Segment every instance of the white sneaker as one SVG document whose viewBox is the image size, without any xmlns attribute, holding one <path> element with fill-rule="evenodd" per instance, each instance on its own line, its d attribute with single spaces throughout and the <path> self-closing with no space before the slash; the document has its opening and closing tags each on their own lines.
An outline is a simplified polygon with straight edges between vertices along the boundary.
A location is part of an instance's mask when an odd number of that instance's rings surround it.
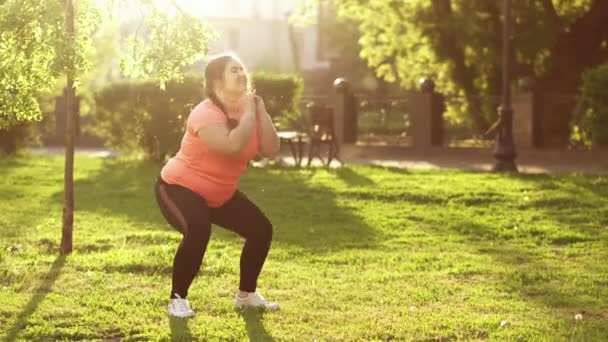
<svg viewBox="0 0 608 342">
<path fill-rule="evenodd" d="M 178 298 L 176 299 L 171 299 L 168 305 L 168 315 L 181 318 L 186 318 L 194 316 L 195 312 L 189 307 L 189 303 L 187 299 L 182 299 L 179 295 L 175 294 Z"/>
<path fill-rule="evenodd" d="M 238 295 L 238 293 L 235 295 L 234 308 L 238 309 L 242 309 L 250 307 L 258 308 L 262 308 L 271 311 L 275 311 L 279 310 L 279 306 L 277 303 L 273 303 L 267 302 L 259 293 L 255 292 L 253 293 L 249 293 L 248 296 L 243 298 Z"/>
</svg>

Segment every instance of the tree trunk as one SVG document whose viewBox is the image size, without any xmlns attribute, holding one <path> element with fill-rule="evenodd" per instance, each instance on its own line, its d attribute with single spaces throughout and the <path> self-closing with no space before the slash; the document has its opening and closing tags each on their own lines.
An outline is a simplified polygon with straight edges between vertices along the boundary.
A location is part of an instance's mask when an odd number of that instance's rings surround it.
<svg viewBox="0 0 608 342">
<path fill-rule="evenodd" d="M 596 0 L 591 6 L 590 10 L 580 18 L 567 29 L 563 29 L 550 0 L 544 3 L 550 20 L 557 35 L 556 43 L 551 50 L 550 68 L 547 73 L 539 79 L 539 89 L 543 94 L 544 100 L 541 115 L 541 144 L 546 147 L 565 147 L 568 143 L 570 132 L 570 125 L 582 74 L 587 69 L 602 63 L 608 59 L 608 50 L 601 44 L 608 39 L 608 1 L 602 0 Z"/>
<path fill-rule="evenodd" d="M 75 131 L 75 113 L 74 109 L 75 93 L 73 78 L 73 66 L 71 64 L 67 74 L 66 97 L 66 126 L 65 149 L 64 184 L 64 197 L 63 222 L 60 252 L 63 255 L 70 254 L 72 250 L 73 222 L 74 210 L 74 189 L 73 182 Z M 74 10 L 72 0 L 66 0 L 66 33 L 70 51 L 74 48 Z"/>
<path fill-rule="evenodd" d="M 296 30 L 293 24 L 286 20 L 288 31 L 288 36 L 290 44 L 292 55 L 293 66 L 296 71 L 300 71 L 300 46 Z M 321 6 L 318 7 L 321 8 Z"/>
<path fill-rule="evenodd" d="M 452 79 L 464 92 L 475 130 L 480 134 L 486 131 L 489 125 L 482 113 L 482 102 L 479 93 L 474 84 L 475 73 L 473 69 L 467 64 L 464 51 L 462 47 L 459 43 L 453 30 L 455 28 L 448 23 L 453 22 L 452 13 L 452 5 L 450 0 L 433 0 L 432 5 L 433 10 L 439 24 L 436 27 L 437 33 L 436 50 L 439 56 L 452 64 Z"/>
</svg>

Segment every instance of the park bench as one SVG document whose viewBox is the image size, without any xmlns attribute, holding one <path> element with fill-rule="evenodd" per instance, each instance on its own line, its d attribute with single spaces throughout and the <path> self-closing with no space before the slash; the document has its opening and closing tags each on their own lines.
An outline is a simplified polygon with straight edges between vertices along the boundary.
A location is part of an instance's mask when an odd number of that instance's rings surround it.
<svg viewBox="0 0 608 342">
<path fill-rule="evenodd" d="M 334 123 L 334 112 L 331 107 L 312 104 L 307 106 L 308 112 L 307 129 L 303 130 L 291 130 L 279 131 L 278 134 L 282 144 L 288 145 L 296 166 L 301 166 L 304 152 L 304 145 L 308 144 L 307 166 L 309 166 L 314 158 L 319 158 L 324 165 L 329 166 L 332 160 L 336 159 L 342 162 L 339 157 L 339 145 L 336 138 Z M 322 155 L 322 148 L 327 145 L 327 160 L 325 161 Z"/>
</svg>

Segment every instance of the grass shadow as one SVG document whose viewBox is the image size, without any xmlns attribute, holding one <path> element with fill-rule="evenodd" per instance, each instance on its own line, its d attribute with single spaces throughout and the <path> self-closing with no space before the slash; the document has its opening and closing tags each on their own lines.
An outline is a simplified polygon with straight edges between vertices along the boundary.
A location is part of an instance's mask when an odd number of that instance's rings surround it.
<svg viewBox="0 0 608 342">
<path fill-rule="evenodd" d="M 245 310 L 240 310 L 239 313 L 244 320 L 249 341 L 274 341 L 274 339 L 266 330 L 263 323 L 264 310 L 254 309 L 247 309 Z"/>
<path fill-rule="evenodd" d="M 410 174 L 411 172 L 408 168 L 404 167 L 401 167 L 386 165 L 368 164 L 370 165 L 365 165 L 365 168 L 368 168 L 374 170 L 387 171 L 396 174 L 404 175 L 406 174 Z M 416 171 L 419 172 L 421 171 Z"/>
<path fill-rule="evenodd" d="M 171 341 L 192 341 L 193 337 L 190 330 L 188 326 L 189 319 L 185 318 L 181 318 L 170 316 L 169 319 L 169 325 L 171 332 Z"/>
<path fill-rule="evenodd" d="M 555 222 L 555 224 L 566 225 L 570 233 L 564 232 L 563 236 L 556 237 L 554 243 L 560 245 L 598 239 L 597 238 L 602 235 L 606 236 L 603 227 L 608 226 L 608 176 L 570 175 L 566 176 L 540 175 L 511 175 L 512 178 L 522 182 L 527 186 L 529 202 L 518 206 L 522 210 L 536 210 L 542 218 Z"/>
<path fill-rule="evenodd" d="M 483 265 L 471 272 L 464 266 L 454 274 L 463 277 L 473 277 L 480 274 L 491 277 L 491 283 L 495 281 L 525 301 L 552 310 L 557 317 L 586 310 L 598 315 L 605 307 L 605 303 L 596 298 L 608 298 L 608 292 L 605 286 L 607 279 L 599 274 L 608 270 L 599 260 L 606 255 L 602 250 L 602 245 L 608 245 L 608 236 L 605 229 L 608 221 L 608 179 L 604 176 L 596 177 L 533 175 L 483 175 L 478 179 L 466 177 L 452 188 L 447 178 L 418 190 L 436 189 L 435 200 L 413 203 L 405 216 L 409 222 L 434 238 L 452 237 L 451 241 L 455 246 L 462 245 L 466 249 L 472 249 L 471 253 L 487 257 L 488 262 L 498 267 L 497 273 L 487 271 Z M 490 181 L 492 185 L 480 191 L 474 189 Z"/>
<path fill-rule="evenodd" d="M 20 237 L 33 235 L 36 228 L 43 222 L 57 216 L 61 210 L 57 203 L 62 203 L 63 197 L 56 203 L 52 203 L 49 198 L 53 192 L 60 188 L 63 174 L 59 175 L 56 165 L 58 160 L 50 158 L 31 157 L 18 155 L 6 158 L 0 158 L 0 204 L 0 235 L 6 240 L 21 240 Z"/>
<path fill-rule="evenodd" d="M 0 176 L 4 176 L 12 171 L 13 169 L 25 167 L 31 163 L 26 156 L 22 155 L 12 156 L 4 156 L 0 154 Z"/>
<path fill-rule="evenodd" d="M 304 248 L 314 253 L 321 253 L 350 248 L 373 248 L 377 243 L 380 233 L 365 222 L 364 217 L 354 209 L 343 204 L 343 193 L 331 187 L 337 176 L 330 170 L 323 169 L 315 170 L 301 170 L 253 169 L 242 179 L 239 188 L 247 194 L 266 214 L 270 219 L 274 227 L 273 243 L 283 243 Z"/>
<path fill-rule="evenodd" d="M 572 272 L 571 265 L 566 258 L 564 263 L 556 262 L 555 243 L 549 240 L 545 241 L 538 240 L 537 245 L 521 242 L 515 237 L 498 229 L 490 224 L 479 221 L 468 221 L 463 216 L 459 222 L 452 222 L 439 228 L 433 227 L 447 221 L 443 218 L 423 229 L 428 233 L 435 236 L 454 235 L 465 239 L 461 243 L 473 249 L 472 253 L 489 257 L 489 263 L 496 266 L 498 270 L 503 270 L 496 273 L 483 271 L 484 266 L 478 271 L 474 267 L 472 271 L 464 267 L 454 274 L 459 278 L 477 277 L 482 274 L 489 276 L 488 283 L 500 282 L 507 293 L 515 294 L 527 302 L 535 303 L 540 306 L 554 310 L 556 317 L 561 312 L 571 311 L 572 316 L 578 312 L 587 310 L 591 312 L 601 310 L 601 304 L 596 298 L 606 298 L 608 293 L 600 284 L 605 284 L 606 278 L 597 277 L 590 280 L 586 277 L 580 278 Z M 594 263 L 578 263 L 576 272 L 586 275 L 597 273 L 599 265 Z M 525 237 L 522 241 L 529 241 L 535 237 Z"/>
<path fill-rule="evenodd" d="M 51 290 L 54 284 L 58 278 L 65 263 L 65 256 L 59 256 L 53 263 L 50 270 L 44 275 L 41 282 L 35 290 L 35 294 L 23 308 L 19 314 L 18 314 L 16 322 L 7 330 L 6 337 L 6 341 L 14 341 L 18 338 L 19 333 L 25 326 L 29 318 L 37 309 L 40 304 Z"/>
<path fill-rule="evenodd" d="M 351 186 L 370 186 L 375 184 L 375 182 L 369 178 L 359 173 L 355 172 L 349 167 L 340 167 L 335 170 L 335 174 L 342 180 L 347 184 Z"/>
<path fill-rule="evenodd" d="M 85 178 L 78 179 L 74 182 L 75 202 L 75 210 L 93 212 L 103 215 L 123 215 L 136 222 L 141 223 L 147 227 L 154 226 L 160 227 L 159 223 L 164 222 L 156 204 L 153 187 L 159 173 L 160 165 L 145 161 L 133 161 L 114 158 L 105 158 L 101 167 Z M 60 202 L 63 198 L 63 192 L 58 192 L 53 195 L 53 200 Z"/>
<path fill-rule="evenodd" d="M 377 238 L 373 229 L 365 224 L 359 216 L 349 208 L 341 206 L 338 202 L 339 193 L 316 179 L 336 179 L 331 170 L 319 169 L 290 169 L 271 167 L 269 168 L 250 168 L 239 184 L 239 188 L 249 196 L 269 217 L 275 228 L 273 243 L 284 243 L 301 246 L 314 252 L 344 248 L 370 247 Z M 150 162 L 106 158 L 101 167 L 85 178 L 79 179 L 75 182 L 76 210 L 94 212 L 107 216 L 126 216 L 136 224 L 151 229 L 173 230 L 164 220 L 157 207 L 154 196 L 153 187 L 160 170 L 160 166 Z M 364 177 L 356 176 L 353 172 L 343 171 L 342 175 L 355 182 L 370 182 Z M 220 237 L 234 240 L 233 234 L 220 229 Z M 58 192 L 54 194 L 56 200 L 61 200 L 63 194 Z"/>
<path fill-rule="evenodd" d="M 601 313 L 603 304 L 596 298 L 605 298 L 608 293 L 600 284 L 606 280 L 597 279 L 583 287 L 579 279 L 570 275 L 571 269 L 566 265 L 547 261 L 543 255 L 539 255 L 534 251 L 519 246 L 495 245 L 479 248 L 479 253 L 489 255 L 498 264 L 507 267 L 508 272 L 502 277 L 501 281 L 510 293 L 515 293 L 527 302 L 538 303 L 552 310 L 565 311 L 572 317 L 577 313 L 585 311 L 596 314 Z M 579 265 L 580 272 L 586 275 L 594 272 L 590 269 L 582 270 L 585 266 Z"/>
</svg>

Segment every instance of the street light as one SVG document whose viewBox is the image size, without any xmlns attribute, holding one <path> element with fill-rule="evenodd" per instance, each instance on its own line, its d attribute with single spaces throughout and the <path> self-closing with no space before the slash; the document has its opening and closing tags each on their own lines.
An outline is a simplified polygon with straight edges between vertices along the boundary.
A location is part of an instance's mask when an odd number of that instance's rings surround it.
<svg viewBox="0 0 608 342">
<path fill-rule="evenodd" d="M 511 105 L 510 80 L 510 51 L 511 47 L 510 38 L 512 17 L 511 12 L 511 0 L 504 0 L 503 5 L 504 19 L 503 23 L 502 80 L 502 104 L 498 107 L 499 119 L 499 125 L 494 154 L 496 160 L 492 170 L 502 172 L 518 172 L 517 167 L 514 162 L 516 155 L 513 139 L 512 124 L 513 111 Z"/>
</svg>

